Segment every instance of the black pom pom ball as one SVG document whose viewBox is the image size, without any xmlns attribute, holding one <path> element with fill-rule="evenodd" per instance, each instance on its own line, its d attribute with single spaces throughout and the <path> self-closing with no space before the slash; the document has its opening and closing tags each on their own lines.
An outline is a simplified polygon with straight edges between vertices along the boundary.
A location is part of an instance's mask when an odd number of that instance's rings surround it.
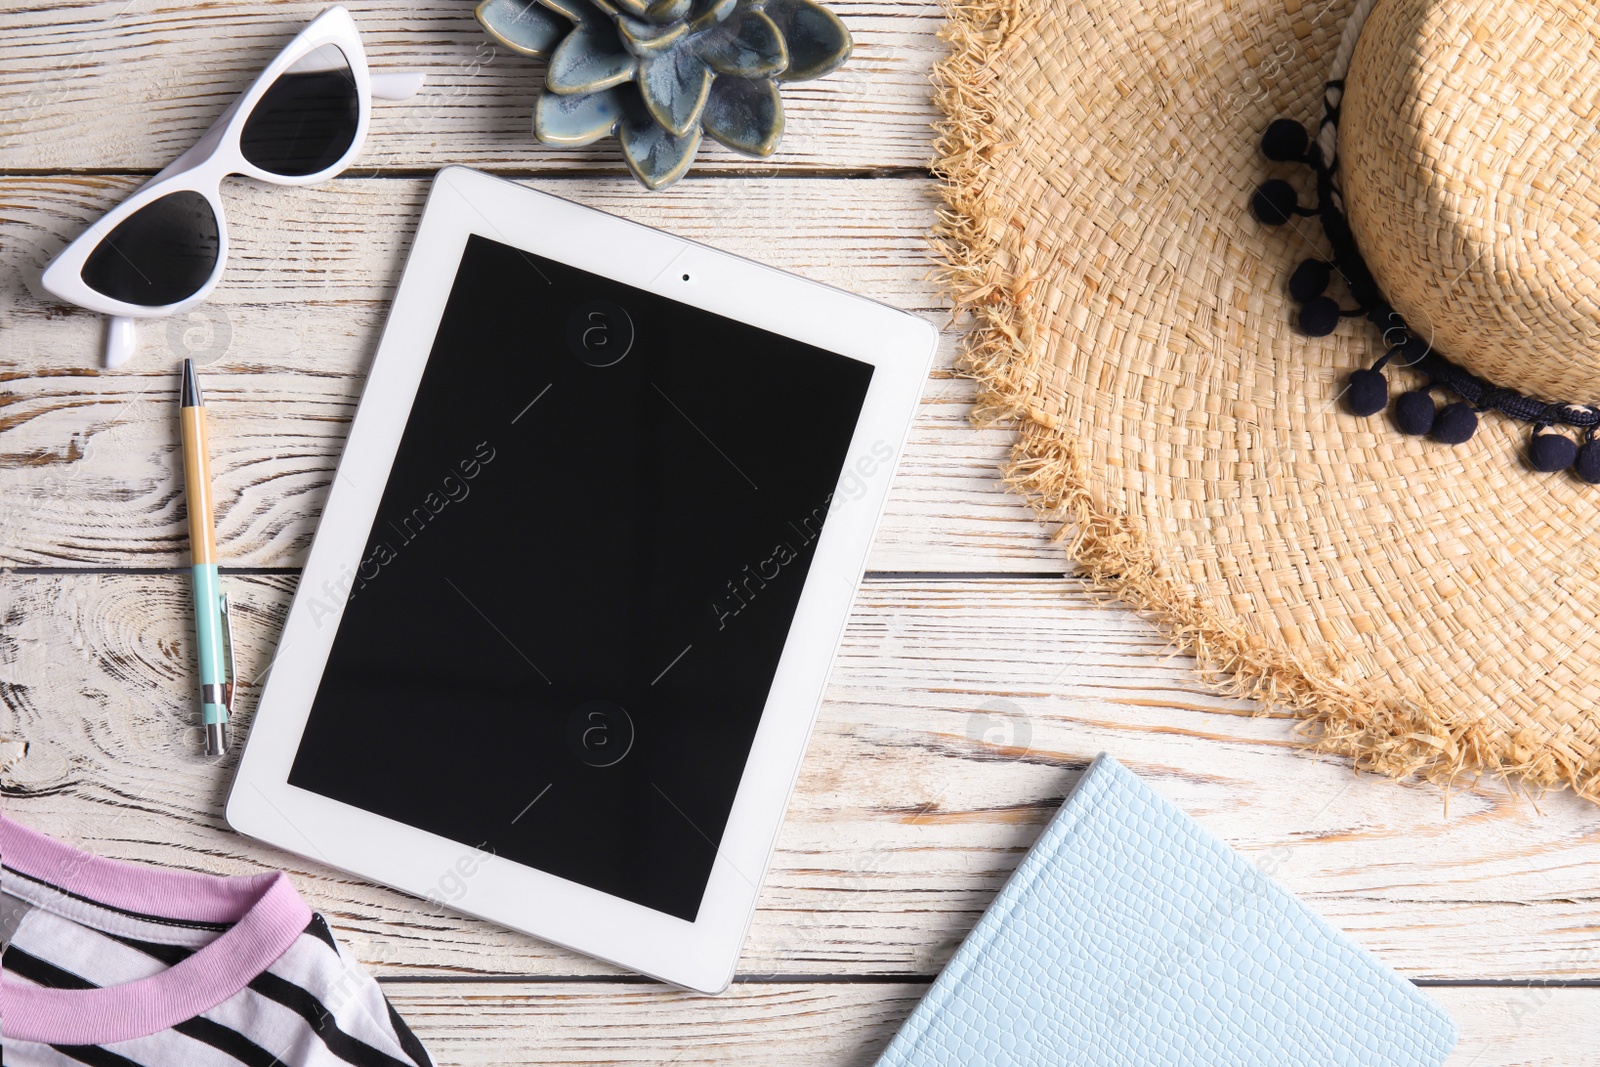
<svg viewBox="0 0 1600 1067">
<path fill-rule="evenodd" d="M 1395 401 L 1395 420 L 1398 427 L 1405 434 L 1420 436 L 1428 434 L 1432 430 L 1436 415 L 1436 407 L 1432 398 L 1426 390 L 1418 389 L 1405 392 Z"/>
<path fill-rule="evenodd" d="M 1282 162 L 1297 161 L 1305 157 L 1309 141 L 1308 133 L 1302 124 L 1292 119 L 1281 118 L 1272 122 L 1263 133 L 1261 144 L 1263 153 L 1269 159 Z"/>
<path fill-rule="evenodd" d="M 1331 334 L 1337 327 L 1340 317 L 1340 309 L 1338 303 L 1330 297 L 1319 296 L 1303 304 L 1298 316 L 1298 324 L 1301 331 L 1307 335 L 1319 337 Z"/>
<path fill-rule="evenodd" d="M 1294 189 L 1288 182 L 1281 179 L 1272 179 L 1259 186 L 1252 198 L 1251 205 L 1253 214 L 1263 224 L 1275 226 L 1285 224 L 1298 210 L 1297 195 Z"/>
<path fill-rule="evenodd" d="M 1574 473 L 1585 482 L 1592 484 L 1600 484 L 1600 441 L 1591 440 L 1578 449 L 1574 465 Z"/>
<path fill-rule="evenodd" d="M 1329 283 L 1331 275 L 1331 264 L 1318 259 L 1306 259 L 1299 264 L 1291 276 L 1289 283 L 1290 294 L 1297 302 L 1304 303 L 1308 302 L 1324 293 Z"/>
<path fill-rule="evenodd" d="M 1352 414 L 1365 417 L 1378 413 L 1387 406 L 1388 398 L 1387 381 L 1381 372 L 1368 369 L 1353 371 L 1349 376 L 1345 398 L 1347 408 Z"/>
<path fill-rule="evenodd" d="M 1571 438 L 1557 431 L 1536 431 L 1530 443 L 1528 455 L 1529 462 L 1534 470 L 1547 473 L 1565 470 L 1574 464 L 1578 454 L 1578 446 Z"/>
<path fill-rule="evenodd" d="M 1435 440 L 1452 445 L 1462 444 L 1469 440 L 1475 432 L 1479 421 L 1477 413 L 1468 403 L 1458 401 L 1444 406 L 1438 410 L 1434 420 L 1433 433 Z"/>
</svg>

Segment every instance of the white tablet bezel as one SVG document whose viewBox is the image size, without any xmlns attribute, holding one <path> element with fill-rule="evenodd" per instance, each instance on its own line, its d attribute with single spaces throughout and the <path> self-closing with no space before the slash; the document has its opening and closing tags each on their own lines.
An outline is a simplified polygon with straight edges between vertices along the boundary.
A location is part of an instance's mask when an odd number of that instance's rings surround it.
<svg viewBox="0 0 1600 1067">
<path fill-rule="evenodd" d="M 718 993 L 730 983 L 885 499 L 933 357 L 938 331 L 919 317 L 469 168 L 441 169 L 430 194 L 229 794 L 225 819 L 237 831 L 351 873 L 690 989 Z M 691 923 L 293 786 L 287 780 L 351 585 L 469 236 L 476 234 L 871 364 L 875 369 L 833 502 L 812 562 L 696 921 Z M 480 745 L 470 718 L 441 709 L 438 744 Z"/>
</svg>

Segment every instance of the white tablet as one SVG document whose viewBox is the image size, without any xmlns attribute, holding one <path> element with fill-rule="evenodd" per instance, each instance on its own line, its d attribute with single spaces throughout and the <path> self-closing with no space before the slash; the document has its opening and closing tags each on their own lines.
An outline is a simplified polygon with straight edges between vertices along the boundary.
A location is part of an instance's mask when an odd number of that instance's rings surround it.
<svg viewBox="0 0 1600 1067">
<path fill-rule="evenodd" d="M 233 828 L 301 855 L 683 986 L 714 993 L 730 982 L 870 544 L 934 351 L 936 330 L 915 316 L 503 180 L 454 166 L 436 178 L 227 802 Z"/>
</svg>

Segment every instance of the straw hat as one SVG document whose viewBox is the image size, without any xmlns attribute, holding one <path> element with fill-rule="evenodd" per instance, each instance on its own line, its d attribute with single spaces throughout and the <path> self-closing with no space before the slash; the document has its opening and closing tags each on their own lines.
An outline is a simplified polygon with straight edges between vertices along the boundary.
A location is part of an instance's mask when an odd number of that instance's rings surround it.
<svg viewBox="0 0 1600 1067">
<path fill-rule="evenodd" d="M 935 238 L 959 305 L 975 319 L 967 363 L 986 388 L 983 410 L 1020 424 L 1012 481 L 1054 519 L 1089 580 L 1154 617 L 1221 682 L 1307 717 L 1318 745 L 1390 774 L 1511 773 L 1536 786 L 1564 783 L 1600 801 L 1600 538 L 1600 443 L 1600 267 L 1600 8 L 1585 0 L 974 0 L 953 10 L 950 55 L 937 72 L 946 207 Z"/>
</svg>

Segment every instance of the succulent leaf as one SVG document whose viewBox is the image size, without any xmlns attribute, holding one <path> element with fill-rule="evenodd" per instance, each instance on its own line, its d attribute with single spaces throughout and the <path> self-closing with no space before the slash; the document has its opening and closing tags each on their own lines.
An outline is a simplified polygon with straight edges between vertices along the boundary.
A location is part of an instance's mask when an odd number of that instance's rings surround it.
<svg viewBox="0 0 1600 1067">
<path fill-rule="evenodd" d="M 624 48 L 617 33 L 608 26 L 580 22 L 560 44 L 550 58 L 546 76 L 546 89 L 557 94 L 591 93 L 630 81 L 639 61 Z"/>
<path fill-rule="evenodd" d="M 695 33 L 704 31 L 727 18 L 737 6 L 737 0 L 693 0 L 687 19 Z"/>
<path fill-rule="evenodd" d="M 664 24 L 682 21 L 690 9 L 692 0 L 652 0 L 648 5 L 645 16 L 648 21 L 657 24 Z"/>
<path fill-rule="evenodd" d="M 840 67 L 850 56 L 853 46 L 852 36 L 837 16 L 812 0 L 766 0 L 761 9 L 777 26 L 782 35 L 789 53 L 789 66 L 779 77 L 780 81 L 800 81 L 821 77 Z"/>
<path fill-rule="evenodd" d="M 645 20 L 648 16 L 649 4 L 644 0 L 593 0 L 600 6 L 614 16 L 628 16 Z"/>
<path fill-rule="evenodd" d="M 615 132 L 624 114 L 622 88 L 613 88 L 586 95 L 563 95 L 542 92 L 537 102 L 534 117 L 534 134 L 541 143 L 560 146 L 579 146 L 589 144 Z"/>
<path fill-rule="evenodd" d="M 535 0 L 484 0 L 475 9 L 475 17 L 494 40 L 515 52 L 530 56 L 547 56 L 571 29 L 570 24 Z"/>
<path fill-rule="evenodd" d="M 617 28 L 627 49 L 634 54 L 642 57 L 656 54 L 670 49 L 691 32 L 689 24 L 681 21 L 664 25 L 658 25 L 621 15 L 616 21 Z"/>
<path fill-rule="evenodd" d="M 625 118 L 620 126 L 618 134 L 626 164 L 637 179 L 648 189 L 657 190 L 675 182 L 689 169 L 701 139 L 701 128 L 695 125 L 685 136 L 675 136 L 647 116 Z"/>
<path fill-rule="evenodd" d="M 609 22 L 612 16 L 609 8 L 602 8 L 590 0 L 537 0 L 542 6 L 565 17 L 575 23 L 586 23 L 605 24 Z"/>
<path fill-rule="evenodd" d="M 720 74 L 713 83 L 702 119 L 705 132 L 730 149 L 750 156 L 767 157 L 778 147 L 784 131 L 784 115 L 777 85 L 768 78 L 752 79 Z"/>
<path fill-rule="evenodd" d="M 676 48 L 662 55 L 640 59 L 638 82 L 643 101 L 651 116 L 674 137 L 684 137 L 698 123 L 710 89 L 713 75 L 704 62 L 688 48 Z"/>
<path fill-rule="evenodd" d="M 746 8 L 737 11 L 723 22 L 702 34 L 696 40 L 696 47 L 707 64 L 718 73 L 749 78 L 767 77 L 784 71 L 789 63 L 789 55 L 782 36 L 772 20 L 758 10 Z"/>
</svg>

